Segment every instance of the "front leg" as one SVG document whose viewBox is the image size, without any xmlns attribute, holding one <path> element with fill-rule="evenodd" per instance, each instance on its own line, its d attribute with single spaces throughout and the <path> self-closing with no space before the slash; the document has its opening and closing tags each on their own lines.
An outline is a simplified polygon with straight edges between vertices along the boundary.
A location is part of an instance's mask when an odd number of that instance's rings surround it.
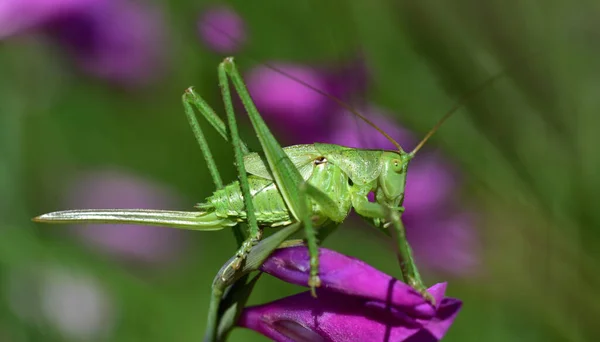
<svg viewBox="0 0 600 342">
<path fill-rule="evenodd" d="M 242 242 L 242 244 L 236 253 L 235 259 L 231 262 L 230 267 L 234 270 L 239 270 L 246 257 L 250 252 L 254 246 L 258 244 L 262 238 L 262 229 L 259 228 L 255 235 L 249 236 L 246 240 Z"/>
<path fill-rule="evenodd" d="M 427 288 L 423 283 L 419 272 L 414 260 L 412 250 L 406 238 L 405 229 L 400 216 L 404 209 L 402 207 L 398 208 L 393 208 L 377 203 L 369 202 L 365 194 L 356 193 L 352 195 L 352 203 L 356 212 L 363 217 L 371 219 L 373 224 L 380 229 L 387 228 L 391 225 L 394 229 L 390 231 L 397 243 L 395 246 L 397 256 L 400 264 L 403 280 L 420 293 L 430 302 L 435 305 L 435 299 L 427 292 Z"/>
</svg>

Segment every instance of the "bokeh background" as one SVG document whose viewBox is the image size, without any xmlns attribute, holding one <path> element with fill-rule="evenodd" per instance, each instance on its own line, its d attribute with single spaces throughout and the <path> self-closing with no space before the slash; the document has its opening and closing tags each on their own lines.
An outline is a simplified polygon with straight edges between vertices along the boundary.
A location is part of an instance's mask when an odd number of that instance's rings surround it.
<svg viewBox="0 0 600 342">
<path fill-rule="evenodd" d="M 44 212 L 73 208 L 132 207 L 188 210 L 215 190 L 185 117 L 179 97 L 190 84 L 222 114 L 216 68 L 223 56 L 234 55 L 264 116 L 284 145 L 316 141 L 384 148 L 386 142 L 332 102 L 260 64 L 270 63 L 355 105 L 410 149 L 459 98 L 504 69 L 505 76 L 480 90 L 444 125 L 411 166 L 406 202 L 408 231 L 427 282 L 449 281 L 449 295 L 464 300 L 464 307 L 448 334 L 446 341 L 592 341 L 600 337 L 599 267 L 600 257 L 600 161 L 599 144 L 600 78 L 598 3 L 593 1 L 386 1 L 263 1 L 3 0 L 0 4 L 0 341 L 199 341 L 203 335 L 212 278 L 236 248 L 230 231 L 200 233 L 151 227 L 113 226 L 52 226 L 35 224 L 29 219 Z M 323 245 L 362 259 L 391 274 L 399 273 L 389 240 L 353 216 Z M 297 287 L 263 276 L 252 295 L 251 304 L 263 303 L 300 291 Z M 205 129 L 225 180 L 235 180 L 231 148 L 209 129 Z M 237 329 L 231 336 L 231 341 L 264 341 L 256 332 Z M 254 150 L 259 147 L 241 109 L 242 134 Z"/>
</svg>

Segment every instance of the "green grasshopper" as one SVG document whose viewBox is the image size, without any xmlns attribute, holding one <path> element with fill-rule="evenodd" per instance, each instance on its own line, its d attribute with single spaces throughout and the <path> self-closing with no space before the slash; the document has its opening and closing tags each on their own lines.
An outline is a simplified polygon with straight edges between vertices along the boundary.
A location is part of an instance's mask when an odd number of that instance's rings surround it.
<svg viewBox="0 0 600 342">
<path fill-rule="evenodd" d="M 394 143 L 398 150 L 367 150 L 322 143 L 281 147 L 258 112 L 231 57 L 225 59 L 218 67 L 219 82 L 226 111 L 227 126 L 203 99 L 190 88 L 186 90 L 182 98 L 186 115 L 202 151 L 216 188 L 214 194 L 196 206 L 197 212 L 132 209 L 86 210 L 72 210 L 49 213 L 33 218 L 36 222 L 60 223 L 130 223 L 196 230 L 218 230 L 231 227 L 240 235 L 239 224 L 244 222 L 248 227 L 248 233 L 236 254 L 226 266 L 218 290 L 222 294 L 223 286 L 233 284 L 232 272 L 242 269 L 246 257 L 261 239 L 263 228 L 296 226 L 303 227 L 307 246 L 310 253 L 310 275 L 309 286 L 313 294 L 320 283 L 318 272 L 318 239 L 323 239 L 345 219 L 352 208 L 361 216 L 377 228 L 394 237 L 403 280 L 433 303 L 433 299 L 427 292 L 414 261 L 401 218 L 408 165 L 416 153 L 433 133 L 452 112 L 447 113 L 412 152 L 406 153 L 398 143 L 361 115 L 354 112 Z M 238 180 L 224 186 L 207 142 L 195 115 L 195 107 L 225 140 L 233 145 Z M 262 147 L 262 153 L 251 153 L 239 136 L 230 91 L 230 80 L 241 99 Z M 369 192 L 375 194 L 375 203 L 368 200 Z M 272 245 L 265 256 L 278 246 Z"/>
</svg>

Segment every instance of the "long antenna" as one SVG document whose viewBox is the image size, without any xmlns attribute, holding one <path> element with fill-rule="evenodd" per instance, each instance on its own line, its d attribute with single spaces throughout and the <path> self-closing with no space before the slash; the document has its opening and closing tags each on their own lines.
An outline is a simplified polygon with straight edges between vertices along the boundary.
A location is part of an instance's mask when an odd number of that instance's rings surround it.
<svg viewBox="0 0 600 342">
<path fill-rule="evenodd" d="M 389 135 L 377 126 L 377 125 L 360 113 L 353 107 L 341 99 L 326 92 L 282 70 L 266 62 L 261 62 L 254 58 L 250 58 L 263 65 L 269 69 L 281 74 L 310 89 L 332 100 L 340 106 L 355 115 L 380 133 L 396 147 L 400 152 L 404 152 L 400 144 Z M 239 39 L 235 38 L 212 23 L 208 22 L 208 25 L 230 39 L 235 42 L 240 43 Z"/>
<path fill-rule="evenodd" d="M 380 133 L 396 147 L 399 151 L 403 152 L 403 150 L 399 143 L 396 141 L 384 131 L 377 126 L 377 125 L 360 113 L 353 107 L 349 104 L 335 96 L 332 95 L 307 83 L 300 79 L 278 68 L 267 63 L 261 63 L 268 68 L 281 74 L 324 96 L 332 100 L 342 107 L 358 117 L 362 120 Z"/>
<path fill-rule="evenodd" d="M 453 107 L 447 112 L 444 115 L 425 136 L 413 150 L 408 154 L 412 157 L 416 154 L 433 135 L 443 124 L 446 120 L 450 118 L 453 114 L 463 107 L 468 100 L 474 95 L 478 94 L 482 89 L 484 89 L 503 76 L 507 73 L 508 69 L 503 69 L 485 81 L 461 96 L 455 103 Z"/>
<path fill-rule="evenodd" d="M 409 154 L 413 158 L 416 154 L 433 135 L 444 123 L 448 119 L 456 112 L 464 106 L 467 101 L 491 84 L 503 76 L 518 63 L 500 71 L 463 95 L 457 100 L 452 108 L 447 112 L 444 115 Z M 254 58 L 250 58 L 272 70 L 281 74 L 324 96 L 333 101 L 343 108 L 355 115 L 380 133 L 396 147 L 399 152 L 404 152 L 399 143 L 370 120 L 360 113 L 352 106 L 339 98 L 328 93 L 266 62 L 261 62 Z M 215 30 L 227 37 L 234 42 L 241 43 L 238 39 L 232 36 L 215 25 L 209 22 L 208 24 Z"/>
</svg>

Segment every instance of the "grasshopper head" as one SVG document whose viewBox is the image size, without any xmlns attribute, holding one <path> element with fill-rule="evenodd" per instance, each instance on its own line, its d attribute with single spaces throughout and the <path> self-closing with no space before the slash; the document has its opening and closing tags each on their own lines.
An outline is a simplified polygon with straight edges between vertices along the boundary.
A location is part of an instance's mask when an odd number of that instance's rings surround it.
<svg viewBox="0 0 600 342">
<path fill-rule="evenodd" d="M 377 192 L 377 200 L 385 202 L 392 206 L 399 206 L 403 203 L 405 189 L 408 164 L 412 157 L 411 154 L 401 151 L 397 152 L 387 151 L 383 153 L 381 160 L 382 167 L 379 179 L 379 189 Z"/>
</svg>

